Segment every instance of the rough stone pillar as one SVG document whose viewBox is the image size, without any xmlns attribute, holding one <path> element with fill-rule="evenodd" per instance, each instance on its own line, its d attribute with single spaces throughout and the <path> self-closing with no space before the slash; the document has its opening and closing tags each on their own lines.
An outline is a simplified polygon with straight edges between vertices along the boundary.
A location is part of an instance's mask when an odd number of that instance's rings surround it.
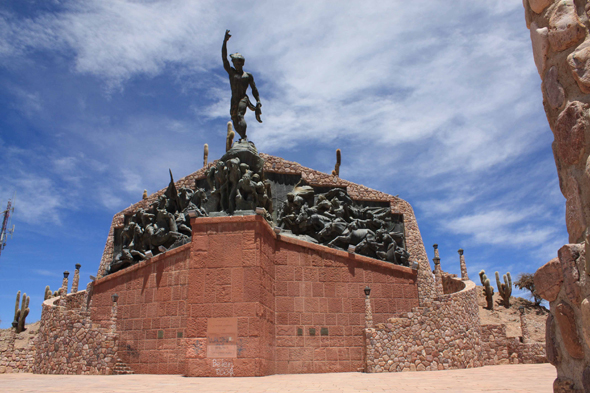
<svg viewBox="0 0 590 393">
<path fill-rule="evenodd" d="M 459 249 L 458 252 L 460 256 L 460 262 L 461 276 L 462 280 L 469 280 L 468 274 L 467 271 L 465 259 L 463 253 L 464 255 L 464 251 L 463 249 Z"/>
<path fill-rule="evenodd" d="M 64 274 L 64 277 L 62 281 L 62 286 L 60 290 L 60 296 L 64 296 L 67 295 L 68 285 L 68 279 L 69 273 L 68 271 L 64 271 L 63 276 Z"/>
<path fill-rule="evenodd" d="M 372 311 L 370 300 L 370 291 L 371 289 L 367 286 L 364 290 L 366 296 L 365 297 L 365 326 L 368 330 L 369 329 L 373 328 L 373 324 Z"/>
<path fill-rule="evenodd" d="M 440 259 L 439 251 L 438 248 L 438 244 L 434 244 L 433 246 L 434 250 L 434 258 L 438 258 Z"/>
<path fill-rule="evenodd" d="M 521 329 L 523 341 L 523 343 L 526 343 L 530 342 L 530 336 L 525 312 L 525 308 L 522 306 L 519 307 L 520 317 Z"/>
<path fill-rule="evenodd" d="M 75 266 L 75 270 L 73 279 L 71 293 L 77 293 L 78 291 L 79 280 L 79 276 L 81 264 L 76 264 Z"/>
<path fill-rule="evenodd" d="M 119 294 L 114 294 L 110 296 L 112 300 L 111 315 L 111 324 L 110 328 L 112 333 L 116 333 L 117 325 L 117 312 L 118 304 L 117 306 L 119 296 L 117 295 Z"/>
<path fill-rule="evenodd" d="M 436 292 L 438 296 L 440 296 L 444 294 L 442 282 L 442 272 L 440 264 L 440 259 L 437 255 L 433 259 L 434 265 L 435 287 Z"/>
</svg>

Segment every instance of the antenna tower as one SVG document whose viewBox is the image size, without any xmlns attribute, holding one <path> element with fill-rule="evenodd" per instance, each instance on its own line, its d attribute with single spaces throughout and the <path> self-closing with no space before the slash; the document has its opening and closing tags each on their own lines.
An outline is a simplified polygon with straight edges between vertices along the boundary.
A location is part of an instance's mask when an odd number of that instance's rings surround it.
<svg viewBox="0 0 590 393">
<path fill-rule="evenodd" d="M 11 215 L 14 211 L 15 194 L 12 200 L 8 200 L 7 206 L 6 210 L 2 212 L 3 216 L 2 226 L 0 232 L 0 256 L 2 251 L 6 245 L 6 241 L 9 234 L 11 239 L 14 232 L 15 225 L 10 228 L 8 228 L 10 224 L 11 219 Z"/>
</svg>

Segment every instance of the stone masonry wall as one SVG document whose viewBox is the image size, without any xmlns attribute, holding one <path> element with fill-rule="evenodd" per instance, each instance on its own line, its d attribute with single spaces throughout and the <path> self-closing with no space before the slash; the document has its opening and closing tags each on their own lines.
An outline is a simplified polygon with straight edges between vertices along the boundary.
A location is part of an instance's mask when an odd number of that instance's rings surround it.
<svg viewBox="0 0 590 393">
<path fill-rule="evenodd" d="M 378 324 L 373 328 L 364 329 L 367 339 L 366 358 L 366 372 L 432 371 L 450 369 L 478 367 L 486 365 L 529 363 L 542 363 L 547 361 L 545 354 L 545 345 L 541 343 L 523 343 L 516 337 L 506 337 L 506 325 L 480 325 L 479 310 L 475 283 L 467 280 L 462 281 L 445 273 L 448 288 L 458 288 L 463 284 L 463 289 L 458 292 L 443 295 L 432 302 L 430 307 L 416 307 L 411 312 L 402 314 L 390 319 L 385 324 Z"/>
<path fill-rule="evenodd" d="M 590 6 L 587 0 L 524 0 L 526 25 L 530 30 L 534 61 L 542 81 L 543 104 L 554 139 L 552 146 L 559 179 L 560 189 L 566 200 L 566 214 L 565 219 L 570 243 L 559 250 L 559 259 L 552 260 L 538 270 L 535 279 L 535 288 L 543 288 L 544 298 L 550 301 L 550 314 L 547 325 L 547 356 L 557 369 L 558 377 L 554 384 L 554 391 L 590 391 L 590 333 L 583 329 L 590 324 L 590 282 L 585 278 L 590 271 L 586 263 L 581 261 L 580 247 L 589 249 L 590 199 L 590 52 L 589 20 Z"/>
<path fill-rule="evenodd" d="M 101 327 L 91 322 L 87 311 L 80 305 L 85 304 L 86 296 L 86 290 L 66 296 L 71 297 L 70 301 L 66 301 L 66 306 L 60 306 L 60 297 L 44 300 L 39 332 L 35 340 L 36 351 L 31 371 L 40 374 L 112 374 L 117 360 L 117 347 L 118 335 L 110 329 Z"/>
<path fill-rule="evenodd" d="M 384 324 L 378 324 L 373 328 L 364 329 L 368 338 L 367 355 L 367 372 L 419 371 L 477 367 L 482 365 L 479 354 L 481 349 L 480 337 L 481 331 L 475 283 L 465 280 L 466 288 L 459 293 L 444 295 L 433 301 L 430 307 L 418 307 L 409 312 L 390 319 Z"/>
<path fill-rule="evenodd" d="M 0 342 L 0 374 L 7 373 L 13 373 L 32 372 L 36 350 L 33 340 L 27 339 L 24 335 L 28 333 L 26 332 L 17 335 L 15 331 L 11 329 L 10 335 L 8 339 Z"/>
</svg>

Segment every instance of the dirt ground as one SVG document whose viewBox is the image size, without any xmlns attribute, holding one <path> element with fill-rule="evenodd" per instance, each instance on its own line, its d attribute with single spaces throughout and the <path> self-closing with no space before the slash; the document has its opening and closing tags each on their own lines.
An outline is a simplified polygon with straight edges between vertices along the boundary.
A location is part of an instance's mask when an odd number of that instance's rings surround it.
<svg viewBox="0 0 590 393">
<path fill-rule="evenodd" d="M 544 306 L 535 306 L 534 303 L 526 299 L 518 297 L 511 297 L 510 308 L 506 309 L 501 303 L 501 297 L 498 292 L 494 293 L 494 311 L 486 309 L 487 304 L 483 290 L 483 286 L 477 286 L 478 290 L 478 299 L 480 319 L 482 324 L 506 324 L 507 337 L 518 337 L 522 335 L 520 325 L 520 317 L 519 306 L 525 306 L 527 321 L 531 340 L 538 342 L 545 342 L 545 327 L 547 316 L 549 312 Z"/>
</svg>

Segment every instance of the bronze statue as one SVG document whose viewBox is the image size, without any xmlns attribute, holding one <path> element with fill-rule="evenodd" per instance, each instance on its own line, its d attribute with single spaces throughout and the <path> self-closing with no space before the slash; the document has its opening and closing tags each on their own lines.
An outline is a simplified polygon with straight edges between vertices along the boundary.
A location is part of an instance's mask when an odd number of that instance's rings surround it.
<svg viewBox="0 0 590 393">
<path fill-rule="evenodd" d="M 261 124 L 261 104 L 258 91 L 255 84 L 252 74 L 244 71 L 243 67 L 245 60 L 241 54 L 237 53 L 230 55 L 234 67 L 231 67 L 227 59 L 227 42 L 231 36 L 230 31 L 226 30 L 224 41 L 222 47 L 222 57 L 224 68 L 229 75 L 231 91 L 232 91 L 230 113 L 233 124 L 236 131 L 240 136 L 242 140 L 247 140 L 246 135 L 246 131 L 247 125 L 244 116 L 248 108 L 256 112 L 256 118 Z M 251 86 L 252 94 L 256 100 L 256 107 L 252 104 L 247 94 L 246 94 L 248 86 Z"/>
</svg>

